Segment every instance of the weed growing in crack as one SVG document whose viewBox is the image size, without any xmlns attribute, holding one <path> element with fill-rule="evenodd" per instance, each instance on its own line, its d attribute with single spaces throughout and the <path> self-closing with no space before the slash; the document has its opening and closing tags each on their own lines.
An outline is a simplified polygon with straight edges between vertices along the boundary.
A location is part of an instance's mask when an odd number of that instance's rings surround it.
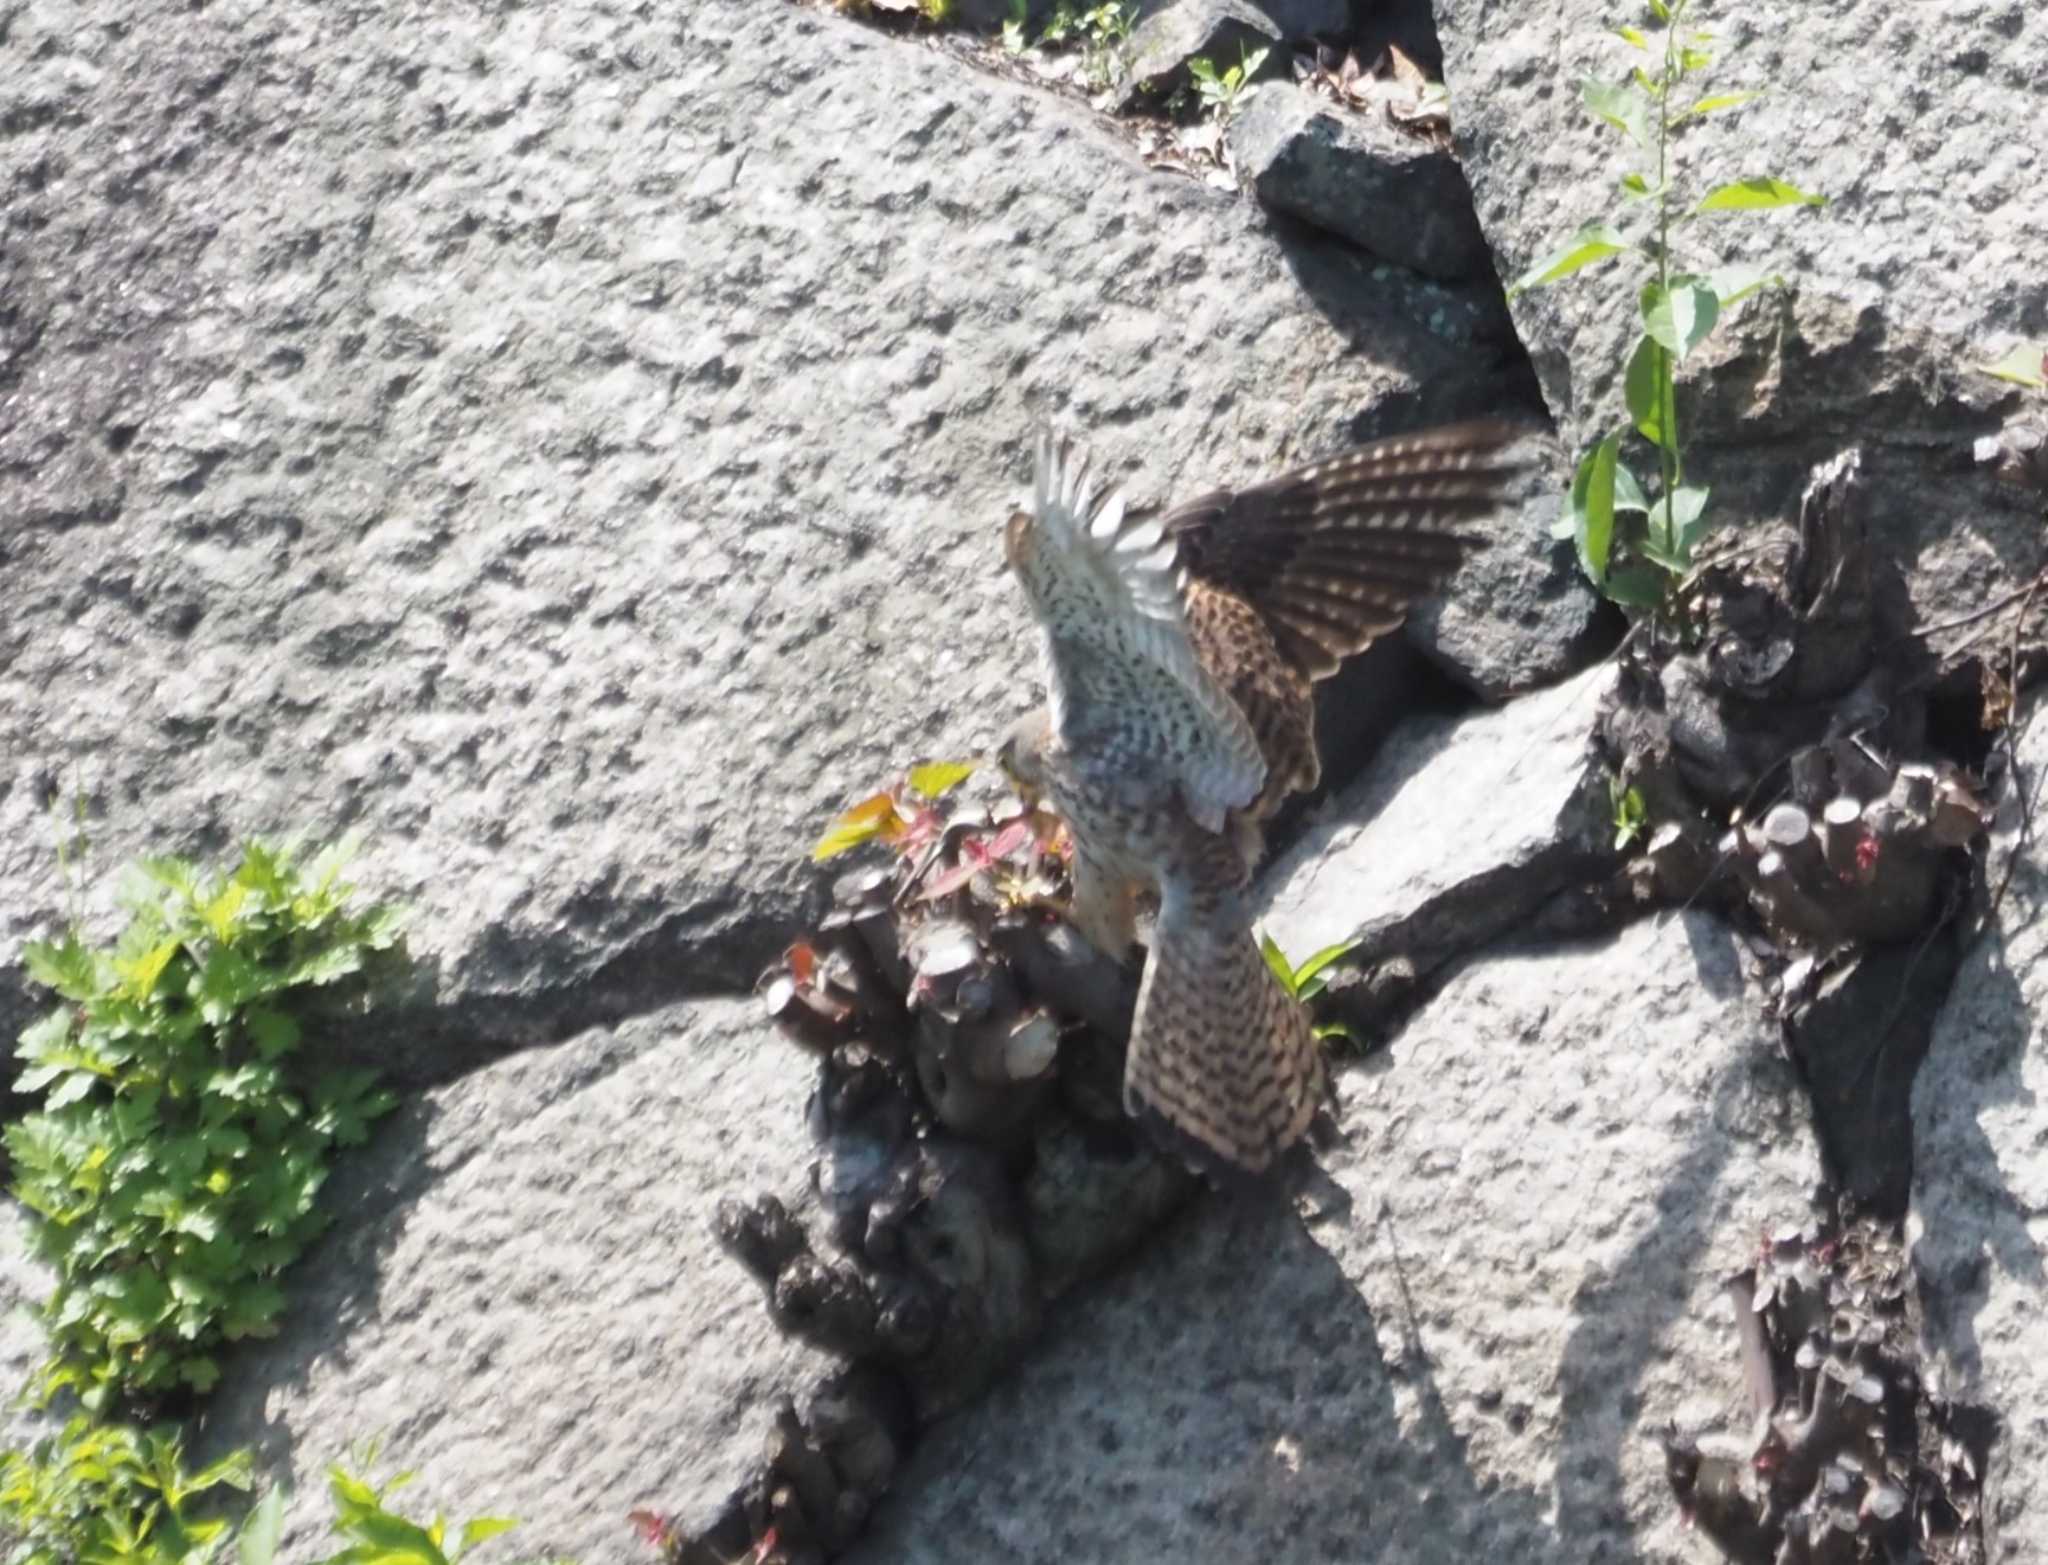
<svg viewBox="0 0 2048 1565">
<path fill-rule="evenodd" d="M 1648 826 L 1647 803 L 1639 787 L 1625 784 L 1619 775 L 1608 778 L 1608 795 L 1611 821 L 1614 829 L 1613 846 L 1617 853 L 1625 851 L 1645 834 Z"/>
<path fill-rule="evenodd" d="M 1327 988 L 1326 970 L 1359 946 L 1359 940 L 1354 938 L 1327 946 L 1309 956 L 1298 966 L 1293 965 L 1270 934 L 1261 934 L 1260 950 L 1268 966 L 1291 997 L 1303 1005 L 1308 1005 Z M 1312 1030 L 1315 1037 L 1326 1041 L 1357 1042 L 1350 1026 L 1341 1022 L 1317 1024 Z"/>
<path fill-rule="evenodd" d="M 1134 0 L 1103 0 L 1091 6 L 1077 6 L 1069 0 L 1060 0 L 1039 38 L 1039 45 L 1054 47 L 1073 45 L 1081 50 L 1083 76 L 1090 91 L 1102 91 L 1118 82 L 1129 70 L 1131 36 L 1138 12 Z M 1013 10 L 1021 34 L 1021 16 Z"/>
<path fill-rule="evenodd" d="M 1622 134 L 1642 165 L 1621 176 L 1622 212 L 1587 223 L 1556 249 L 1538 259 L 1509 289 L 1510 298 L 1619 256 L 1635 259 L 1641 279 L 1627 308 L 1640 317 L 1644 331 L 1625 366 L 1624 398 L 1632 429 L 1650 444 L 1657 469 L 1648 489 L 1619 458 L 1627 427 L 1608 435 L 1580 460 L 1557 536 L 1574 538 L 1584 573 L 1611 601 L 1658 615 L 1669 612 L 1707 527 L 1708 489 L 1686 482 L 1676 394 L 1676 368 L 1709 334 L 1729 307 L 1783 278 L 1752 269 L 1688 270 L 1680 262 L 1678 242 L 1699 218 L 1824 204 L 1826 199 L 1771 176 L 1751 176 L 1716 185 L 1691 203 L 1680 200 L 1676 155 L 1679 136 L 1694 120 L 1731 111 L 1760 95 L 1754 91 L 1701 92 L 1713 34 L 1688 24 L 1689 0 L 1649 0 L 1661 35 L 1624 25 L 1616 36 L 1651 60 L 1618 82 L 1584 81 L 1580 98 L 1598 119 Z"/>
<path fill-rule="evenodd" d="M 1191 59 L 1188 66 L 1202 109 L 1227 126 L 1259 90 L 1253 78 L 1263 64 L 1269 52 L 1265 47 L 1249 53 L 1240 45 L 1240 62 L 1219 72 L 1213 62 L 1204 56 Z"/>
<path fill-rule="evenodd" d="M 400 918 L 393 908 L 353 909 L 346 843 L 301 862 L 293 850 L 249 842 L 232 874 L 213 875 L 174 857 L 146 860 L 129 871 L 120 889 L 130 920 L 111 949 L 89 948 L 74 925 L 61 940 L 32 943 L 24 953 L 29 974 L 63 1002 L 21 1035 L 19 1091 L 43 1095 L 42 1109 L 5 1129 L 18 1197 L 29 1211 L 32 1248 L 59 1278 L 43 1313 L 54 1351 L 36 1378 L 43 1401 L 68 1388 L 95 1415 L 123 1401 L 148 1403 L 183 1387 L 203 1394 L 218 1377 L 213 1351 L 233 1338 L 274 1334 L 285 1301 L 275 1279 L 328 1220 L 315 1203 L 335 1146 L 356 1144 L 396 1100 L 365 1071 L 331 1073 L 305 1090 L 286 1071 L 302 1035 L 298 1012 L 311 992 L 360 972 L 368 956 L 398 943 Z"/>
</svg>

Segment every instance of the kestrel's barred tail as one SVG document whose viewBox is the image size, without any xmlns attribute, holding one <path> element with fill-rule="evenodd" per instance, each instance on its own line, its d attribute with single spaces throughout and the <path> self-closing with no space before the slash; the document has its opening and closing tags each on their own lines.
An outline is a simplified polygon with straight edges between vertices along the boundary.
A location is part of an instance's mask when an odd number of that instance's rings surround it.
<svg viewBox="0 0 2048 1565">
<path fill-rule="evenodd" d="M 1191 576 L 1247 601 L 1267 624 L 1283 657 L 1312 681 L 1334 674 L 1343 661 L 1399 626 L 1415 601 L 1436 591 L 1481 540 L 1470 529 L 1496 512 L 1527 460 L 1512 450 L 1529 428 L 1499 420 L 1478 420 L 1373 442 L 1236 493 L 1218 492 L 1175 508 L 1165 523 Z"/>
<path fill-rule="evenodd" d="M 1171 1132 L 1169 1138 L 1197 1166 L 1210 1173 L 1261 1174 L 1306 1132 L 1323 1096 L 1323 1060 L 1307 1010 L 1284 990 L 1255 943 L 1241 898 L 1235 891 L 1212 897 L 1177 875 L 1163 883 L 1160 911 L 1137 1002 L 1124 1085 L 1126 1112 Z"/>
</svg>

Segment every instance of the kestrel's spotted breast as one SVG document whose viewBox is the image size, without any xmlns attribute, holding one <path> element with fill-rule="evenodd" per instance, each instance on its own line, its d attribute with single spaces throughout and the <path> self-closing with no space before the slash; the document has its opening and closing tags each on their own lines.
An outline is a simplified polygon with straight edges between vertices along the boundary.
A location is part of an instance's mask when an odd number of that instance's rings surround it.
<svg viewBox="0 0 2048 1565">
<path fill-rule="evenodd" d="M 1203 1164 L 1259 1173 L 1305 1131 L 1321 1097 L 1321 1057 L 1305 1014 L 1268 969 L 1252 938 L 1244 897 L 1263 821 L 1290 792 L 1314 786 L 1319 774 L 1311 686 L 1402 621 L 1414 601 L 1441 586 L 1476 541 L 1472 528 L 1497 509 L 1518 463 L 1510 451 L 1525 429 L 1484 420 L 1376 442 L 1239 492 L 1214 491 L 1155 517 L 1137 517 L 1090 480 L 1087 461 L 1045 435 L 1038 448 L 1033 508 L 1010 519 L 1004 550 L 1040 626 L 1050 711 L 1025 718 L 1004 747 L 1003 764 L 1022 785 L 1044 793 L 1066 820 L 1076 843 L 1074 921 L 1097 946 L 1121 956 L 1134 939 L 1134 892 L 1156 890 L 1161 905 L 1140 989 L 1125 1080 L 1125 1106 Z"/>
</svg>

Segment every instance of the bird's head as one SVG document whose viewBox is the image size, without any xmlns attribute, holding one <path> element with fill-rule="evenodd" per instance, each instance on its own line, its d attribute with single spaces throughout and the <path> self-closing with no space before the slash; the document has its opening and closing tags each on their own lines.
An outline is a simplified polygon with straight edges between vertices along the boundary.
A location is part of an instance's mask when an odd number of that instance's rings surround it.
<svg viewBox="0 0 2048 1565">
<path fill-rule="evenodd" d="M 1041 708 L 1017 720 L 998 747 L 995 760 L 1007 780 L 1027 805 L 1035 806 L 1042 800 L 1046 784 L 1046 749 L 1051 737 L 1050 712 Z"/>
</svg>

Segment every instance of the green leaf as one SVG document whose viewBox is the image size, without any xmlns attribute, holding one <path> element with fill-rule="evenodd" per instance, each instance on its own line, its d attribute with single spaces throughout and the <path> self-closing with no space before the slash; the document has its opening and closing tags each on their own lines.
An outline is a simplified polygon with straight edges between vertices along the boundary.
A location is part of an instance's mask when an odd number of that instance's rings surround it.
<svg viewBox="0 0 2048 1565">
<path fill-rule="evenodd" d="M 318 951 L 302 959 L 291 967 L 286 976 L 288 984 L 321 986 L 333 983 L 360 970 L 362 965 L 362 949 L 355 944 L 338 944 Z"/>
<path fill-rule="evenodd" d="M 1270 933 L 1262 933 L 1260 939 L 1260 950 L 1269 968 L 1290 996 L 1296 993 L 1296 983 L 1293 968 Z"/>
<path fill-rule="evenodd" d="M 1620 435 L 1612 434 L 1595 446 L 1579 463 L 1572 485 L 1571 502 L 1576 522 L 1576 541 L 1581 564 L 1587 576 L 1597 584 L 1605 583 L 1613 529 L 1615 476 Z"/>
<path fill-rule="evenodd" d="M 197 1356 L 184 1361 L 179 1368 L 179 1378 L 202 1395 L 212 1390 L 220 1378 L 220 1369 L 211 1357 Z M 247 1487 L 246 1481 L 238 1486 Z"/>
<path fill-rule="evenodd" d="M 1774 177 L 1758 176 L 1724 184 L 1709 192 L 1694 209 L 1697 213 L 1770 209 L 1796 205 L 1823 206 L 1828 204 L 1828 198 L 1806 192 Z"/>
<path fill-rule="evenodd" d="M 1668 578 L 1661 572 L 1637 565 L 1627 565 L 1612 571 L 1601 586 L 1609 599 L 1624 606 L 1652 609 L 1662 605 L 1668 586 Z"/>
<path fill-rule="evenodd" d="M 1681 486 L 1671 493 L 1667 524 L 1671 530 L 1665 542 L 1682 559 L 1689 563 L 1692 545 L 1708 526 L 1703 514 L 1711 491 L 1706 486 Z M 1661 526 L 1667 522 L 1666 508 L 1660 505 L 1655 514 Z"/>
<path fill-rule="evenodd" d="M 1618 512 L 1648 513 L 1650 505 L 1635 476 L 1628 467 L 1618 464 L 1615 473 L 1615 490 L 1614 509 Z"/>
<path fill-rule="evenodd" d="M 138 1001 L 146 1001 L 154 995 L 159 979 L 170 962 L 181 950 L 181 942 L 174 938 L 157 943 L 135 958 L 117 958 L 113 966 L 122 980 L 121 992 Z"/>
<path fill-rule="evenodd" d="M 245 1020 L 249 1035 L 263 1061 L 273 1062 L 294 1048 L 302 1035 L 299 1024 L 288 1014 L 265 1008 L 249 1010 Z"/>
<path fill-rule="evenodd" d="M 1671 20 L 1671 14 L 1666 0 L 1648 0 L 1649 7 L 1655 17 L 1661 22 L 1668 24 Z"/>
<path fill-rule="evenodd" d="M 956 787 L 974 773 L 977 768 L 976 762 L 932 762 L 913 767 L 908 774 L 909 786 L 927 799 L 937 799 Z"/>
<path fill-rule="evenodd" d="M 1298 982 L 1305 984 L 1315 979 L 1334 963 L 1357 948 L 1361 942 L 1358 936 L 1326 946 L 1314 953 L 1295 969 L 1294 975 Z"/>
<path fill-rule="evenodd" d="M 498 1517 L 484 1517 L 474 1519 L 464 1524 L 461 1530 L 460 1551 L 465 1552 L 476 1544 L 516 1528 L 519 1524 L 515 1519 Z"/>
<path fill-rule="evenodd" d="M 1759 98 L 1762 94 L 1757 91 L 1740 91 L 1702 97 L 1685 112 L 1691 116 L 1702 117 L 1734 108 Z"/>
<path fill-rule="evenodd" d="M 23 961 L 30 978 L 70 1000 L 84 1004 L 97 997 L 100 986 L 97 960 L 91 951 L 84 946 L 75 932 L 69 932 L 61 943 L 30 942 L 23 949 Z"/>
<path fill-rule="evenodd" d="M 380 1558 L 393 1562 L 422 1565 L 447 1565 L 446 1556 L 423 1527 L 380 1508 L 351 1517 L 348 1527 L 349 1534 L 382 1551 Z"/>
<path fill-rule="evenodd" d="M 1605 122 L 1624 133 L 1638 146 L 1647 150 L 1654 145 L 1651 116 L 1654 105 L 1635 83 L 1608 84 L 1589 78 L 1580 83 L 1580 95 L 1587 108 Z"/>
<path fill-rule="evenodd" d="M 1621 191 L 1626 199 L 1637 202 L 1648 201 L 1659 195 L 1664 187 L 1660 186 L 1653 187 L 1646 176 L 1637 172 L 1631 172 L 1622 176 L 1620 183 Z"/>
<path fill-rule="evenodd" d="M 1583 268 L 1625 252 L 1633 248 L 1612 226 L 1596 221 L 1583 226 L 1556 249 L 1539 258 L 1507 291 L 1510 299 L 1527 290 L 1554 282 Z"/>
<path fill-rule="evenodd" d="M 328 1468 L 331 1498 L 337 1509 L 346 1513 L 367 1509 L 373 1510 L 379 1505 L 378 1495 L 368 1484 L 348 1473 L 338 1465 L 332 1465 Z"/>
<path fill-rule="evenodd" d="M 199 909 L 201 920 L 216 941 L 226 944 L 232 940 L 237 916 L 249 894 L 248 887 L 240 882 L 230 880 L 222 891 Z"/>
<path fill-rule="evenodd" d="M 1784 287 L 1784 279 L 1781 275 L 1750 267 L 1730 266 L 1715 270 L 1704 281 L 1714 292 L 1723 310 L 1767 286 Z"/>
<path fill-rule="evenodd" d="M 281 1484 L 267 1491 L 245 1518 L 237 1540 L 237 1565 L 273 1565 L 282 1535 L 288 1489 Z"/>
<path fill-rule="evenodd" d="M 1632 25 L 1624 25 L 1614 29 L 1615 35 L 1624 41 L 1639 49 L 1647 51 L 1649 47 L 1648 39 L 1640 29 Z"/>
<path fill-rule="evenodd" d="M 1640 304 L 1642 316 L 1650 335 L 1680 361 L 1709 334 L 1718 318 L 1719 300 L 1710 288 L 1694 279 L 1676 280 L 1668 291 L 1654 281 L 1643 287 Z"/>
<path fill-rule="evenodd" d="M 1679 56 L 1680 71 L 1682 75 L 1702 70 L 1713 62 L 1711 54 L 1703 50 L 1692 48 L 1681 49 Z"/>
<path fill-rule="evenodd" d="M 2048 345 L 2024 342 L 2017 344 L 1998 360 L 1979 367 L 1986 373 L 2006 381 L 2033 389 L 2048 389 Z"/>
<path fill-rule="evenodd" d="M 1652 338 L 1645 335 L 1632 354 L 1625 372 L 1624 390 L 1625 402 L 1637 430 L 1654 444 L 1668 450 L 1676 451 L 1675 396 L 1672 379 L 1672 361 L 1669 352 Z"/>
</svg>

